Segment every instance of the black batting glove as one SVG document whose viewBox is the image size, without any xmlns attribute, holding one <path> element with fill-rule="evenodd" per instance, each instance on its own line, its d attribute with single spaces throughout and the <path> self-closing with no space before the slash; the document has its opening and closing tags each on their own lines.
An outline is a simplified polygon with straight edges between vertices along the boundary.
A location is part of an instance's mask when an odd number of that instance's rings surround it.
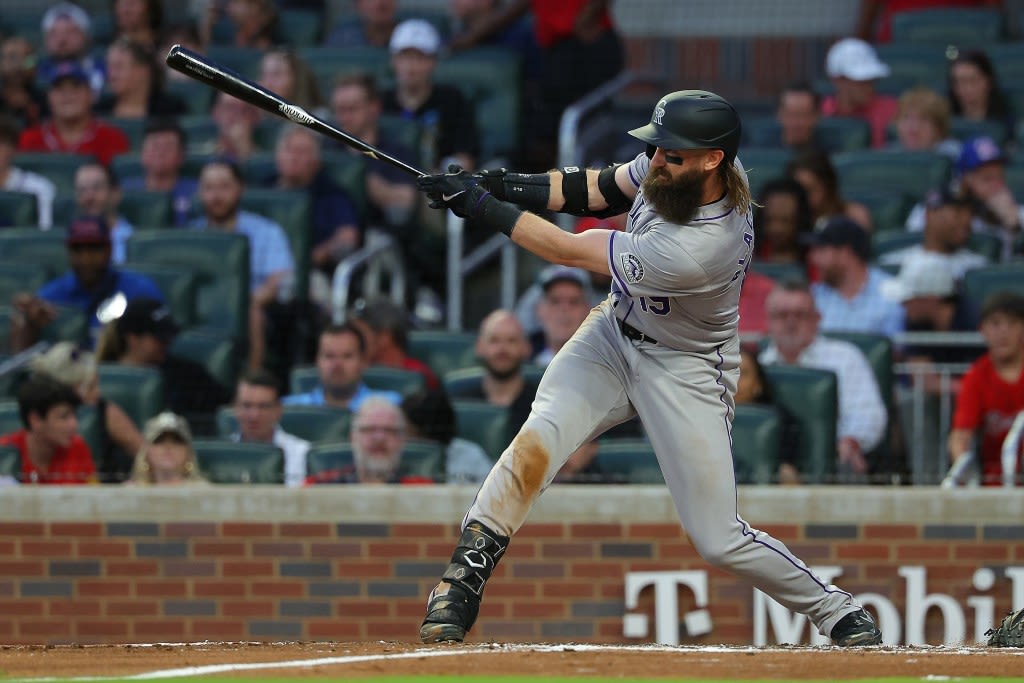
<svg viewBox="0 0 1024 683">
<path fill-rule="evenodd" d="M 495 198 L 481 182 L 481 176 L 468 173 L 455 163 L 448 167 L 448 173 L 421 176 L 417 180 L 418 189 L 430 199 L 430 207 L 437 209 L 450 209 L 457 215 L 484 227 L 510 235 L 522 211 L 517 207 Z"/>
</svg>

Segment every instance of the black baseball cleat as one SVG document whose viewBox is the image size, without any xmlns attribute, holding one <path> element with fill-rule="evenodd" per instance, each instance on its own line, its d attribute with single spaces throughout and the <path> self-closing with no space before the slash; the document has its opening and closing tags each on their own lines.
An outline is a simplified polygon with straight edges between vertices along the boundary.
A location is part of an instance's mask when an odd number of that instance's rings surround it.
<svg viewBox="0 0 1024 683">
<path fill-rule="evenodd" d="M 463 642 L 466 633 L 475 621 L 479 608 L 480 601 L 479 597 L 452 584 L 442 583 L 431 594 L 427 608 L 427 613 L 419 633 L 422 643 Z M 438 588 L 447 587 L 447 591 L 441 594 L 437 593 Z"/>
<path fill-rule="evenodd" d="M 870 614 L 864 608 L 860 610 L 847 614 L 836 623 L 831 632 L 830 637 L 834 645 L 846 647 L 877 645 L 882 644 L 882 635 Z"/>
</svg>

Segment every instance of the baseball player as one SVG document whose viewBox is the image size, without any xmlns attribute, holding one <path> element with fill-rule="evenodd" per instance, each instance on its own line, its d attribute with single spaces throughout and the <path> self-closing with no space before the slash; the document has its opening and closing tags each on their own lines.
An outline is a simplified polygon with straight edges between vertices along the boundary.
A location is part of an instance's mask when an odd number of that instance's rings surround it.
<svg viewBox="0 0 1024 683">
<path fill-rule="evenodd" d="M 725 99 L 704 90 L 673 91 L 658 101 L 649 124 L 629 132 L 648 147 L 631 162 L 599 170 L 566 167 L 543 174 L 525 175 L 498 169 L 472 175 L 453 166 L 448 174 L 420 177 L 419 186 L 437 208 L 445 207 L 468 219 L 471 228 L 501 230 L 517 244 L 548 261 L 612 275 L 611 291 L 549 365 L 539 386 L 531 414 L 485 480 L 463 522 L 463 531 L 440 584 L 431 592 L 420 636 L 424 642 L 462 641 L 476 619 L 485 583 L 538 496 L 550 483 L 570 453 L 613 426 L 639 414 L 654 448 L 680 518 L 696 550 L 710 563 L 744 578 L 787 608 L 807 615 L 822 634 L 841 646 L 875 645 L 883 639 L 871 616 L 849 594 L 823 581 L 776 539 L 750 526 L 738 513 L 730 434 L 739 369 L 738 300 L 753 248 L 750 190 L 736 154 L 742 130 L 738 114 Z M 572 234 L 522 208 L 602 217 L 628 212 L 626 233 L 598 229 Z"/>
</svg>

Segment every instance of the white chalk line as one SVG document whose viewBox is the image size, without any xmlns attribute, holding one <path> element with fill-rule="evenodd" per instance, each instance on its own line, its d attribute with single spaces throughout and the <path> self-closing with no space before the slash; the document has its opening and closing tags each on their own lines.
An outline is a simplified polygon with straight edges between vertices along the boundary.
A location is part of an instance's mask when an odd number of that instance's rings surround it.
<svg viewBox="0 0 1024 683">
<path fill-rule="evenodd" d="M 795 648 L 769 648 L 749 646 L 689 646 L 565 644 L 557 645 L 519 644 L 483 644 L 447 650 L 431 648 L 407 652 L 338 656 L 268 662 L 221 664 L 164 669 L 122 676 L 93 676 L 62 678 L 55 677 L 8 679 L 9 683 L 48 683 L 53 682 L 124 681 L 193 677 L 233 672 L 352 664 L 377 661 L 496 654 L 505 654 L 513 652 L 653 652 L 718 654 L 773 653 L 812 651 L 848 651 L 847 649 L 829 646 Z M 939 646 L 883 647 L 867 648 L 860 651 L 903 656 L 911 654 L 963 655 L 970 654 L 1010 654 L 1024 657 L 1024 652 L 1003 649 Z M 192 645 L 211 646 L 219 643 L 198 643 Z M 220 643 L 228 646 L 234 643 Z"/>
</svg>

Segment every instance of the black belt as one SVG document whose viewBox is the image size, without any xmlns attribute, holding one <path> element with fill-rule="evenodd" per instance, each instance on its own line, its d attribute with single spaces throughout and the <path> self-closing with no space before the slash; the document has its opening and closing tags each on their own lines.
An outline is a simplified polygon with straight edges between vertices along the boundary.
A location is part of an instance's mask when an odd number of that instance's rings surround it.
<svg viewBox="0 0 1024 683">
<path fill-rule="evenodd" d="M 635 341 L 645 342 L 653 344 L 659 344 L 657 340 L 633 327 L 621 319 L 619 325 L 624 335 L 628 338 Z"/>
</svg>

